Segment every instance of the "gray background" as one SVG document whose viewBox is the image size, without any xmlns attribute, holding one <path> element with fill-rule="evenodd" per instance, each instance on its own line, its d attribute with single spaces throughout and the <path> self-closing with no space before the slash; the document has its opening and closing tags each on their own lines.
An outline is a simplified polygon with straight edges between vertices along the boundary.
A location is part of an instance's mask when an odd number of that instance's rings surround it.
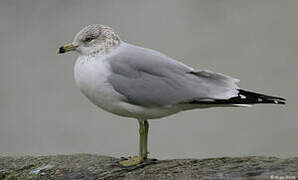
<svg viewBox="0 0 298 180">
<path fill-rule="evenodd" d="M 92 104 L 80 93 L 73 80 L 73 67 L 77 54 L 73 53 L 61 56 L 54 54 L 59 46 L 72 41 L 73 37 L 80 29 L 89 24 L 99 23 L 111 26 L 118 32 L 123 40 L 138 45 L 158 50 L 191 66 L 221 72 L 241 79 L 240 85 L 242 88 L 285 97 L 289 100 L 287 106 L 261 105 L 250 108 L 222 108 L 188 111 L 159 120 L 151 121 L 149 145 L 150 156 L 158 158 L 199 158 L 223 156 L 263 155 L 285 157 L 298 156 L 298 108 L 297 61 L 298 49 L 298 0 L 191 0 L 149 0 L 120 1 L 108 0 L 104 1 L 56 0 L 1 0 L 0 5 L 0 83 L 0 155 L 14 155 L 65 154 L 81 152 L 118 156 L 132 155 L 137 152 L 138 133 L 136 120 L 116 116 L 103 111 Z"/>
</svg>

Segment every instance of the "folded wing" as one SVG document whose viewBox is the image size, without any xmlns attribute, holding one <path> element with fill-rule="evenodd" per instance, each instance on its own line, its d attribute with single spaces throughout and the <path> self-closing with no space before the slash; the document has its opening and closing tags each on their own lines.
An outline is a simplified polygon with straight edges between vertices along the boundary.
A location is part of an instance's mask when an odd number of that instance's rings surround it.
<svg viewBox="0 0 298 180">
<path fill-rule="evenodd" d="M 110 62 L 112 73 L 108 79 L 109 82 L 117 92 L 123 95 L 129 103 L 135 104 L 148 107 L 174 105 L 174 104 L 200 102 L 212 102 L 216 100 L 223 100 L 238 96 L 238 86 L 235 84 L 238 80 L 222 74 L 204 70 L 195 70 L 158 52 L 151 50 L 127 44 L 124 44 L 114 55 L 107 57 Z"/>
</svg>

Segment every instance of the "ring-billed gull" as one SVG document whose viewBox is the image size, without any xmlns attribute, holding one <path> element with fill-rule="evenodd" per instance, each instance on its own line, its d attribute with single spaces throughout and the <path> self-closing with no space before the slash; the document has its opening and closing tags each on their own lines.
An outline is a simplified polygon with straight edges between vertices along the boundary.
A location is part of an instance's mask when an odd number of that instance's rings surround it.
<svg viewBox="0 0 298 180">
<path fill-rule="evenodd" d="M 96 105 L 107 111 L 118 115 L 137 119 L 139 123 L 140 144 L 139 145 L 139 155 L 121 162 L 121 164 L 126 166 L 135 165 L 146 160 L 148 152 L 147 147 L 148 128 L 149 128 L 148 120 L 165 117 L 186 110 L 200 108 L 250 106 L 253 104 L 271 103 L 276 104 L 285 104 L 285 99 L 278 97 L 270 96 L 240 89 L 236 84 L 239 80 L 220 73 L 213 72 L 208 70 L 202 70 L 194 69 L 159 52 L 129 44 L 121 40 L 117 34 L 112 28 L 98 24 L 94 24 L 83 28 L 75 37 L 72 43 L 66 45 L 59 48 L 57 52 L 59 54 L 71 51 L 77 51 L 79 54 L 74 69 L 74 76 L 77 85 L 85 96 Z"/>
</svg>

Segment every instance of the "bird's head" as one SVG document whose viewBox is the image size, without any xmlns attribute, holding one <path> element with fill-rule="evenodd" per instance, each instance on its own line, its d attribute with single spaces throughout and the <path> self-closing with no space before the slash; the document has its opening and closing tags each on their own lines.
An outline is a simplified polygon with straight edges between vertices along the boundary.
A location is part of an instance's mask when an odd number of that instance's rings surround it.
<svg viewBox="0 0 298 180">
<path fill-rule="evenodd" d="M 57 50 L 57 54 L 60 54 L 65 53 L 69 51 L 77 51 L 79 54 L 84 55 L 95 55 L 99 53 L 102 54 L 107 53 L 110 49 L 115 47 L 118 46 L 121 41 L 119 37 L 112 28 L 103 25 L 97 24 L 92 24 L 94 25 L 89 25 L 84 28 L 78 33 L 77 34 L 73 40 L 73 42 L 66 45 L 62 46 Z"/>
</svg>

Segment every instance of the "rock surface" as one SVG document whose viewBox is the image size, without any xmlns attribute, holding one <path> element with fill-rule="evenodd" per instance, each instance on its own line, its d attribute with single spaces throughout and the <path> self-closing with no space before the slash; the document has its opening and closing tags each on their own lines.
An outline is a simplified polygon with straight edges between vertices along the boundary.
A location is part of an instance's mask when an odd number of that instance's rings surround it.
<svg viewBox="0 0 298 180">
<path fill-rule="evenodd" d="M 78 179 L 135 179 L 139 180 L 160 179 L 177 179 L 181 180 L 188 179 L 298 179 L 298 157 L 285 159 L 281 159 L 273 157 L 225 157 L 221 158 L 165 160 L 152 161 L 133 167 L 126 168 L 119 165 L 120 159 L 111 157 L 88 154 L 76 154 L 72 155 L 60 155 L 33 157 L 32 156 L 16 157 L 8 157 L 0 156 L 0 179 L 46 179 L 65 180 L 69 179 L 73 180 Z"/>
</svg>

